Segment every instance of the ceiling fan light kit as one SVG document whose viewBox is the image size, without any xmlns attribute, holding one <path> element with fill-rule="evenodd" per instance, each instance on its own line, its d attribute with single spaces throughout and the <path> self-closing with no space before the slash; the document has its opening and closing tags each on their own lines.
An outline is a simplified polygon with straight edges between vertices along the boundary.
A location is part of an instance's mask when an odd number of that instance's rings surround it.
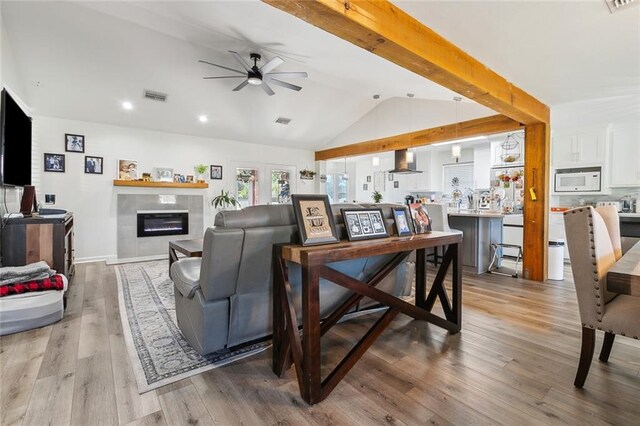
<svg viewBox="0 0 640 426">
<path fill-rule="evenodd" d="M 275 94 L 268 83 L 274 84 L 295 91 L 301 91 L 301 87 L 279 80 L 279 78 L 308 78 L 307 72 L 271 72 L 277 67 L 283 63 L 283 59 L 277 56 L 258 68 L 257 62 L 261 61 L 261 55 L 256 53 L 250 53 L 250 60 L 254 62 L 251 67 L 237 52 L 229 51 L 241 65 L 244 71 L 231 68 L 225 66 L 202 60 L 200 62 L 240 74 L 241 75 L 225 76 L 204 77 L 204 79 L 217 79 L 244 78 L 246 79 L 232 90 L 239 91 L 248 85 L 259 86 L 270 96 Z"/>
</svg>

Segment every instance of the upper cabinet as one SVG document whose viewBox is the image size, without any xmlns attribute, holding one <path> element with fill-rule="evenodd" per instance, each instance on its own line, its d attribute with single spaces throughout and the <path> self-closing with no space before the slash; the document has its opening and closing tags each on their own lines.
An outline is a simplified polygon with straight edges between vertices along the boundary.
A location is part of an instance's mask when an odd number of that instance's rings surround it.
<svg viewBox="0 0 640 426">
<path fill-rule="evenodd" d="M 614 124 L 611 131 L 610 154 L 610 171 L 609 182 L 611 187 L 640 187 L 640 124 L 637 123 L 620 125 Z"/>
<path fill-rule="evenodd" d="M 596 164 L 605 164 L 607 155 L 608 139 L 609 132 L 607 126 L 602 126 L 596 128 L 586 129 L 578 131 L 559 131 L 554 133 L 552 145 L 552 163 L 554 167 L 577 167 Z"/>
</svg>

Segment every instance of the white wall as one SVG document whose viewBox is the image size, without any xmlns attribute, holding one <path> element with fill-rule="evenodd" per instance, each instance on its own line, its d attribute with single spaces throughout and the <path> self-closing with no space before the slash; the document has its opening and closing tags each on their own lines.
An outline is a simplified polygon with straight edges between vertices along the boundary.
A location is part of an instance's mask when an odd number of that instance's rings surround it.
<svg viewBox="0 0 640 426">
<path fill-rule="evenodd" d="M 495 115 L 496 113 L 481 105 L 468 102 L 440 101 L 411 98 L 392 98 L 383 101 L 338 136 L 328 143 L 328 147 L 340 146 L 420 130 L 456 123 L 456 104 L 458 104 L 458 122 L 486 116 Z"/>
<path fill-rule="evenodd" d="M 10 41 L 7 34 L 2 18 L 2 6 L 0 3 L 0 88 L 9 88 L 12 94 L 19 103 L 27 103 L 25 86 L 25 82 L 22 81 L 21 75 L 16 67 L 16 63 Z M 6 191 L 0 191 L 0 215 L 6 213 L 5 202 L 10 213 L 19 210 L 21 191 L 13 188 L 7 188 Z M 4 198 L 6 193 L 6 201 Z"/>
<path fill-rule="evenodd" d="M 172 167 L 175 173 L 194 174 L 193 168 L 197 163 L 223 165 L 223 180 L 209 181 L 209 190 L 179 190 L 181 194 L 200 194 L 205 196 L 205 228 L 213 223 L 213 211 L 209 204 L 211 198 L 222 190 L 235 189 L 235 172 L 232 167 L 243 162 L 261 168 L 260 203 L 267 203 L 270 197 L 267 164 L 293 165 L 297 169 L 295 179 L 298 193 L 315 193 L 318 177 L 312 181 L 300 181 L 297 171 L 306 167 L 314 169 L 314 153 L 309 151 L 190 136 L 47 117 L 36 116 L 34 120 L 34 150 L 39 160 L 38 167 L 34 169 L 34 182 L 37 188 L 38 199 L 44 200 L 44 194 L 56 194 L 56 207 L 74 211 L 76 251 L 76 260 L 113 259 L 116 254 L 116 204 L 117 194 L 125 192 L 169 194 L 172 190 L 113 187 L 113 181 L 117 175 L 117 163 L 119 159 L 138 160 L 138 172 L 152 172 L 154 167 Z M 43 171 L 43 153 L 66 154 L 66 173 L 56 173 Z M 64 133 L 80 134 L 85 136 L 85 154 L 64 151 Z M 84 174 L 84 155 L 104 157 L 104 175 Z"/>
</svg>

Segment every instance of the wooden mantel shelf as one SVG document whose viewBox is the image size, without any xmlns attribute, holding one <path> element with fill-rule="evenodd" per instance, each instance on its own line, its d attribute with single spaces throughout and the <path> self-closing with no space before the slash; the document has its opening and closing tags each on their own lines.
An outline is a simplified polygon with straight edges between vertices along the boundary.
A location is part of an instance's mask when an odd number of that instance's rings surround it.
<svg viewBox="0 0 640 426">
<path fill-rule="evenodd" d="M 205 189 L 209 187 L 208 183 L 187 183 L 165 182 L 146 181 L 132 180 L 131 181 L 125 180 L 114 180 L 113 183 L 114 186 L 144 187 L 167 188 L 192 188 Z"/>
</svg>

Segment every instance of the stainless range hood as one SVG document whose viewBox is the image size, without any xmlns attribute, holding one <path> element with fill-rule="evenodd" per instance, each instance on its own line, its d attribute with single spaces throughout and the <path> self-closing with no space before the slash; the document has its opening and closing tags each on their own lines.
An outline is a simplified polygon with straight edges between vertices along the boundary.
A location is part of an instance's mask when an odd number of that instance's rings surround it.
<svg viewBox="0 0 640 426">
<path fill-rule="evenodd" d="M 394 152 L 395 156 L 395 166 L 393 170 L 389 170 L 388 173 L 405 174 L 422 173 L 422 171 L 416 170 L 416 157 L 414 152 L 413 161 L 411 162 L 407 162 L 407 156 L 408 150 L 404 149 L 402 150 L 397 150 Z"/>
</svg>

